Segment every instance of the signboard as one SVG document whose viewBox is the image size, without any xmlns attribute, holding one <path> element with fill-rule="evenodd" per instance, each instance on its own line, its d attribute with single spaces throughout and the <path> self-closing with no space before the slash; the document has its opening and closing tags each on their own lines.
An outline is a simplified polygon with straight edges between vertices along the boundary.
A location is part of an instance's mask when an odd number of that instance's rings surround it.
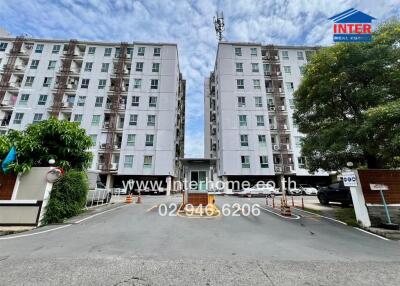
<svg viewBox="0 0 400 286">
<path fill-rule="evenodd" d="M 374 191 L 388 191 L 389 189 L 387 185 L 381 184 L 372 184 L 371 182 L 370 187 L 370 189 Z"/>
<path fill-rule="evenodd" d="M 349 173 L 343 173 L 343 178 L 344 186 L 347 187 L 356 187 L 357 185 L 357 181 L 355 173 L 351 172 L 347 172 Z"/>
</svg>

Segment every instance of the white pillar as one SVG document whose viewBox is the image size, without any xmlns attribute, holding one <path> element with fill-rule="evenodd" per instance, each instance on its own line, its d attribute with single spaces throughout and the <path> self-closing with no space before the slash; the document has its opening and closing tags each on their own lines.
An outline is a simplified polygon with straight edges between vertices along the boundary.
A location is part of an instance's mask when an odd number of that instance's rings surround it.
<svg viewBox="0 0 400 286">
<path fill-rule="evenodd" d="M 114 178 L 112 174 L 108 174 L 107 176 L 106 183 L 106 189 L 111 189 L 113 186 Z"/>
<path fill-rule="evenodd" d="M 362 189 L 357 170 L 354 171 L 357 179 L 357 187 L 350 187 L 350 190 L 352 198 L 355 213 L 357 221 L 358 221 L 365 227 L 369 227 L 372 225 L 371 224 L 368 212 L 363 194 Z"/>
<path fill-rule="evenodd" d="M 167 176 L 166 181 L 167 184 L 166 195 L 169 196 L 171 195 L 172 184 L 172 180 L 171 176 Z"/>
</svg>

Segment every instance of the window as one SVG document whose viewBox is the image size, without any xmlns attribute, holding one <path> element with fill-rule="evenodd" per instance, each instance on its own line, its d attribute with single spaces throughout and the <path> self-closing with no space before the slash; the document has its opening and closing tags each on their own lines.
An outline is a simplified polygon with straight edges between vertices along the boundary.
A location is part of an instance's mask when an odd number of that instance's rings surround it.
<svg viewBox="0 0 400 286">
<path fill-rule="evenodd" d="M 136 136 L 135 134 L 128 134 L 127 139 L 127 146 L 135 146 L 135 142 Z"/>
<path fill-rule="evenodd" d="M 264 116 L 262 115 L 257 115 L 256 118 L 257 122 L 257 126 L 264 126 Z"/>
<path fill-rule="evenodd" d="M 242 56 L 242 52 L 241 48 L 235 48 L 235 55 L 238 56 Z"/>
<path fill-rule="evenodd" d="M 54 70 L 56 66 L 57 61 L 49 61 L 48 68 L 48 70 Z"/>
<path fill-rule="evenodd" d="M 255 107 L 262 107 L 263 106 L 262 101 L 262 97 L 255 97 Z"/>
<path fill-rule="evenodd" d="M 108 72 L 109 68 L 109 63 L 102 63 L 101 72 Z"/>
<path fill-rule="evenodd" d="M 90 135 L 89 135 L 92 141 L 92 146 L 96 146 L 97 142 L 97 134 L 92 134 Z"/>
<path fill-rule="evenodd" d="M 243 63 L 236 63 L 236 72 L 243 72 Z"/>
<path fill-rule="evenodd" d="M 266 135 L 258 135 L 258 141 L 260 146 L 266 146 Z"/>
<path fill-rule="evenodd" d="M 86 62 L 84 70 L 86 72 L 91 72 L 92 70 L 93 63 L 91 62 Z"/>
<path fill-rule="evenodd" d="M 153 56 L 160 56 L 160 54 L 161 48 L 154 48 L 153 52 Z"/>
<path fill-rule="evenodd" d="M 131 168 L 133 167 L 133 163 L 134 157 L 133 155 L 125 155 L 124 162 L 124 168 Z"/>
<path fill-rule="evenodd" d="M 237 89 L 244 89 L 244 80 L 242 79 L 238 79 L 236 80 L 237 82 Z"/>
<path fill-rule="evenodd" d="M 100 121 L 100 117 L 102 116 L 98 115 L 93 115 L 92 118 L 91 126 L 99 126 Z"/>
<path fill-rule="evenodd" d="M 159 72 L 160 63 L 153 63 L 152 66 L 152 72 Z"/>
<path fill-rule="evenodd" d="M 37 69 L 37 68 L 39 64 L 39 60 L 32 60 L 31 64 L 30 69 Z"/>
<path fill-rule="evenodd" d="M 304 60 L 304 56 L 302 51 L 297 51 L 297 59 L 300 60 Z"/>
<path fill-rule="evenodd" d="M 138 107 L 139 105 L 139 96 L 132 96 L 132 101 L 131 106 L 133 106 Z"/>
<path fill-rule="evenodd" d="M 258 63 L 254 63 L 250 64 L 252 65 L 252 72 L 259 72 L 259 67 Z"/>
<path fill-rule="evenodd" d="M 100 79 L 98 85 L 98 89 L 104 89 L 106 85 L 106 79 Z"/>
<path fill-rule="evenodd" d="M 254 79 L 253 82 L 253 88 L 256 89 L 261 89 L 260 80 L 258 79 Z"/>
<path fill-rule="evenodd" d="M 271 65 L 269 64 L 263 64 L 264 74 L 265 75 L 269 75 L 271 72 Z"/>
<path fill-rule="evenodd" d="M 292 73 L 291 72 L 291 67 L 289 66 L 284 66 L 284 72 L 288 74 Z"/>
<path fill-rule="evenodd" d="M 300 66 L 299 69 L 301 75 L 304 75 L 305 71 L 305 66 Z"/>
<path fill-rule="evenodd" d="M 51 85 L 52 81 L 52 77 L 46 77 L 44 78 L 43 87 L 49 87 Z"/>
<path fill-rule="evenodd" d="M 33 76 L 29 76 L 26 78 L 25 85 L 26 86 L 32 86 L 32 85 L 34 81 L 34 77 Z"/>
<path fill-rule="evenodd" d="M 158 89 L 158 79 L 152 79 L 151 82 L 151 89 Z"/>
<path fill-rule="evenodd" d="M 75 114 L 74 117 L 74 122 L 80 122 L 78 123 L 82 122 L 83 115 L 81 114 Z"/>
<path fill-rule="evenodd" d="M 292 92 L 294 90 L 294 86 L 293 82 L 286 82 L 286 87 L 289 92 Z"/>
<path fill-rule="evenodd" d="M 238 97 L 238 107 L 245 107 L 246 103 L 245 102 L 245 97 Z"/>
<path fill-rule="evenodd" d="M 54 45 L 52 50 L 52 54 L 58 54 L 60 52 L 61 46 L 62 45 Z"/>
<path fill-rule="evenodd" d="M 43 51 L 44 45 L 42 44 L 37 44 L 36 46 L 35 53 L 42 53 Z"/>
<path fill-rule="evenodd" d="M 19 105 L 26 106 L 28 102 L 30 95 L 28 94 L 21 94 L 21 99 L 20 97 Z"/>
<path fill-rule="evenodd" d="M 139 72 L 143 72 L 143 62 L 137 62 L 136 65 L 136 71 Z"/>
<path fill-rule="evenodd" d="M 88 54 L 93 54 L 91 55 L 95 54 L 96 48 L 97 47 L 89 47 L 88 50 Z"/>
<path fill-rule="evenodd" d="M 146 139 L 145 146 L 153 146 L 154 142 L 154 135 L 152 134 L 146 134 Z"/>
<path fill-rule="evenodd" d="M 86 97 L 87 96 L 80 96 L 78 97 L 77 106 L 81 106 L 81 107 L 85 105 Z"/>
<path fill-rule="evenodd" d="M 240 145 L 243 147 L 247 147 L 248 145 L 248 135 L 240 135 Z"/>
<path fill-rule="evenodd" d="M 292 99 L 289 99 L 289 105 L 291 108 L 295 108 L 295 105 L 293 97 Z"/>
<path fill-rule="evenodd" d="M 267 168 L 269 167 L 268 162 L 268 157 L 266 156 L 261 156 L 259 157 L 260 161 L 260 167 L 263 168 Z"/>
<path fill-rule="evenodd" d="M 138 115 L 136 114 L 132 114 L 131 116 L 130 114 L 129 125 L 131 126 L 135 126 L 137 125 Z"/>
<path fill-rule="evenodd" d="M 157 105 L 157 97 L 153 96 L 150 96 L 149 99 L 149 107 L 156 107 Z"/>
<path fill-rule="evenodd" d="M 139 46 L 137 55 L 140 56 L 144 56 L 145 52 L 145 47 L 140 47 Z"/>
<path fill-rule="evenodd" d="M 147 126 L 155 126 L 155 124 L 156 116 L 154 115 L 148 115 L 147 124 Z"/>
<path fill-rule="evenodd" d="M 24 116 L 24 114 L 22 113 L 16 113 L 14 119 L 13 124 L 21 124 L 22 120 Z"/>
<path fill-rule="evenodd" d="M 82 79 L 81 88 L 88 88 L 89 82 L 91 80 L 87 79 Z"/>
<path fill-rule="evenodd" d="M 2 42 L 0 44 L 0 51 L 5 51 L 8 45 L 8 43 Z"/>
<path fill-rule="evenodd" d="M 288 60 L 289 58 L 288 51 L 282 51 L 282 57 L 284 60 Z"/>
<path fill-rule="evenodd" d="M 144 163 L 143 167 L 146 168 L 151 168 L 152 166 L 152 156 L 144 156 Z"/>
<path fill-rule="evenodd" d="M 106 57 L 107 57 L 111 56 L 112 50 L 112 48 L 105 48 L 104 55 Z"/>
<path fill-rule="evenodd" d="M 247 126 L 247 116 L 245 115 L 239 115 L 239 125 L 242 126 Z"/>
<path fill-rule="evenodd" d="M 251 54 L 251 56 L 257 56 L 257 48 L 250 48 Z"/>
<path fill-rule="evenodd" d="M 305 168 L 305 163 L 306 165 L 305 158 L 303 157 L 298 157 L 297 160 L 298 158 L 298 162 L 299 168 Z"/>
<path fill-rule="evenodd" d="M 39 96 L 38 105 L 45 105 L 47 100 L 48 95 L 44 94 L 42 94 Z"/>
<path fill-rule="evenodd" d="M 141 87 L 142 80 L 140 79 L 134 79 L 134 88 L 136 89 L 140 89 Z"/>
<path fill-rule="evenodd" d="M 241 164 L 242 168 L 250 168 L 250 160 L 249 156 L 241 156 Z"/>
<path fill-rule="evenodd" d="M 102 107 L 104 98 L 102 97 L 97 96 L 95 102 L 95 107 Z"/>
</svg>

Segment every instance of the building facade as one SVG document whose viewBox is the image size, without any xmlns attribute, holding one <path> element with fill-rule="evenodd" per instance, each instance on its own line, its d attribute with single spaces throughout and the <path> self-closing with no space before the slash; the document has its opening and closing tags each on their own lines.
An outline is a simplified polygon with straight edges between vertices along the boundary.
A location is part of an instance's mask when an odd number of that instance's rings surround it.
<svg viewBox="0 0 400 286">
<path fill-rule="evenodd" d="M 4 134 L 8 129 L 23 130 L 26 126 L 54 116 L 61 120 L 78 122 L 94 140 L 92 150 L 94 157 L 90 170 L 96 170 L 106 177 L 109 186 L 123 178 L 135 176 L 151 179 L 156 178 L 165 179 L 179 176 L 180 165 L 179 158 L 184 156 L 185 82 L 180 72 L 177 44 L 152 43 L 115 43 L 34 39 L 20 37 L 14 38 L 0 37 L 0 71 L 1 75 L 0 88 L 0 132 Z"/>
<path fill-rule="evenodd" d="M 292 118 L 294 110 L 293 93 L 300 83 L 304 67 L 311 55 L 316 51 L 317 47 L 263 45 L 256 43 L 219 42 L 214 70 L 204 82 L 205 130 L 205 158 L 217 158 L 217 175 L 223 178 L 263 178 L 274 177 L 278 175 L 295 176 L 301 181 L 308 182 L 314 178 L 321 181 L 328 177 L 328 173 L 322 171 L 312 174 L 307 171 L 304 159 L 301 155 L 300 145 L 301 139 L 304 135 L 299 132 Z"/>
</svg>

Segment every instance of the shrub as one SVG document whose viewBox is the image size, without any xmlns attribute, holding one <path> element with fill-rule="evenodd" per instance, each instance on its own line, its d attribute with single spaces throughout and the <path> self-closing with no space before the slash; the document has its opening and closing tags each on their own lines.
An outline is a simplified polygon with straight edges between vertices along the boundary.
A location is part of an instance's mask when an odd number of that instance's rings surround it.
<svg viewBox="0 0 400 286">
<path fill-rule="evenodd" d="M 87 193 L 89 188 L 88 179 L 84 171 L 70 170 L 63 175 L 60 180 L 55 183 L 53 187 L 43 220 L 43 224 L 56 223 L 60 223 L 64 221 L 64 219 L 75 216 L 81 213 L 86 204 Z"/>
</svg>

